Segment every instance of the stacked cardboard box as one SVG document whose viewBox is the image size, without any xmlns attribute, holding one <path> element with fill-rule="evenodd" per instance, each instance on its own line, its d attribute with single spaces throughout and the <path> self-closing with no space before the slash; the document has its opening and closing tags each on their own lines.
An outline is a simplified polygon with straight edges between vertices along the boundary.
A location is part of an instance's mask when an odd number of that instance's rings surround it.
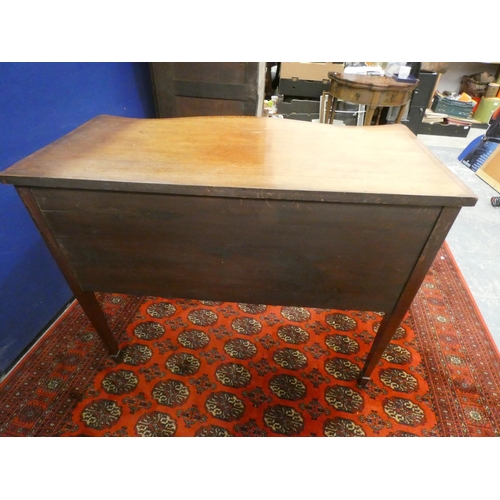
<svg viewBox="0 0 500 500">
<path fill-rule="evenodd" d="M 337 72 L 342 73 L 344 68 L 344 63 L 322 62 L 281 62 L 280 77 L 278 88 L 278 92 L 279 96 L 277 112 L 285 118 L 309 121 L 319 119 L 320 98 L 324 91 L 328 91 L 330 87 L 329 72 Z"/>
</svg>

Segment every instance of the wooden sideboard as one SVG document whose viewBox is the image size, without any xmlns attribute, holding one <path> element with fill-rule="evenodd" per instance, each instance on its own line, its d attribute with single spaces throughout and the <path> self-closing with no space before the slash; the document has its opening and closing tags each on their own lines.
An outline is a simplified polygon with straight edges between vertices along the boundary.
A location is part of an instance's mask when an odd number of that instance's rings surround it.
<svg viewBox="0 0 500 500">
<path fill-rule="evenodd" d="M 378 127 L 339 127 L 288 120 L 251 117 L 213 117 L 162 119 L 134 119 L 101 115 L 1 173 L 0 180 L 15 186 L 85 312 L 113 355 L 119 348 L 94 295 L 94 291 L 291 306 L 381 311 L 386 312 L 358 380 L 362 386 L 367 380 L 408 309 L 461 207 L 474 205 L 477 197 L 434 157 L 403 124 Z"/>
</svg>

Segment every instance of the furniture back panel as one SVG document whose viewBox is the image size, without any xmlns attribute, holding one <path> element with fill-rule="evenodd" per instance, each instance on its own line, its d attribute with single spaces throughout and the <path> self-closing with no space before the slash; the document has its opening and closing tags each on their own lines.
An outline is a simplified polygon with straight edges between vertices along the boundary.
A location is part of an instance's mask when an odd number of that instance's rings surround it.
<svg viewBox="0 0 500 500">
<path fill-rule="evenodd" d="M 32 188 L 33 193 L 56 239 L 84 290 L 91 290 L 225 301 L 384 311 L 396 302 L 441 211 L 441 207 L 429 207 L 288 201 L 38 188 Z"/>
</svg>

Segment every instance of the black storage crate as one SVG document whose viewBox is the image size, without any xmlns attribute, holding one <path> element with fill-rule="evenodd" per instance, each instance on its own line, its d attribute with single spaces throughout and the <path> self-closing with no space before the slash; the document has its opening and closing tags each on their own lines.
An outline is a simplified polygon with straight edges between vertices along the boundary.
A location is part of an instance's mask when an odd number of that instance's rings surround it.
<svg viewBox="0 0 500 500">
<path fill-rule="evenodd" d="M 287 96 L 313 98 L 320 98 L 324 91 L 328 91 L 330 88 L 330 80 L 317 81 L 313 81 L 297 79 L 280 79 L 278 86 L 278 93 Z"/>
<path fill-rule="evenodd" d="M 471 126 L 466 125 L 466 126 L 451 124 L 432 123 L 420 123 L 418 130 L 418 134 L 430 135 L 434 135 L 456 137 L 467 137 L 470 130 Z"/>
<path fill-rule="evenodd" d="M 319 116 L 320 100 L 292 99 L 284 98 L 280 95 L 277 105 L 277 112 L 286 119 L 292 119 L 306 121 L 318 120 Z"/>
</svg>

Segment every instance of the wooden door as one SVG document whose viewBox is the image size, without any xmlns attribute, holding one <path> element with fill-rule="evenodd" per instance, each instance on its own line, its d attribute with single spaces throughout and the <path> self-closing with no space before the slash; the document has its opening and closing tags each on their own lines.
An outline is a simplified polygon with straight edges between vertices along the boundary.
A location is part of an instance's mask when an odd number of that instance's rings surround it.
<svg viewBox="0 0 500 500">
<path fill-rule="evenodd" d="M 227 115 L 240 116 L 261 116 L 263 100 L 264 74 L 260 67 L 262 63 L 254 62 L 202 62 L 198 63 L 188 62 L 180 62 L 168 63 L 157 62 L 151 64 L 152 77 L 158 117 L 215 116 Z"/>
</svg>

